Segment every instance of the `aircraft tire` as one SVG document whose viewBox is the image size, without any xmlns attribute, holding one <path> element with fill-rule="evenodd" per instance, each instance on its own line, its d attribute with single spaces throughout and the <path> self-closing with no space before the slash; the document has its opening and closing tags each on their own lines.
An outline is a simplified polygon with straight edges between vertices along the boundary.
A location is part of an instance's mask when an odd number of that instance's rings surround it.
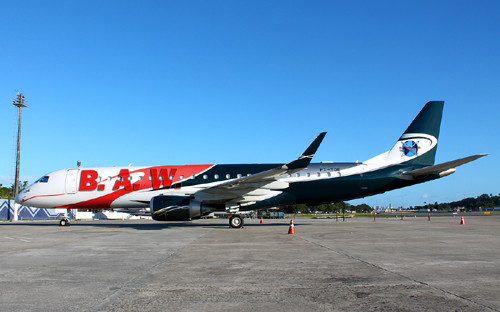
<svg viewBox="0 0 500 312">
<path fill-rule="evenodd" d="M 69 226 L 70 224 L 69 220 L 67 219 L 61 219 L 59 225 L 62 226 Z"/>
<path fill-rule="evenodd" d="M 234 215 L 236 216 L 232 216 L 229 221 L 230 227 L 235 228 L 241 228 L 243 226 L 244 222 L 242 217 L 238 215 Z"/>
</svg>

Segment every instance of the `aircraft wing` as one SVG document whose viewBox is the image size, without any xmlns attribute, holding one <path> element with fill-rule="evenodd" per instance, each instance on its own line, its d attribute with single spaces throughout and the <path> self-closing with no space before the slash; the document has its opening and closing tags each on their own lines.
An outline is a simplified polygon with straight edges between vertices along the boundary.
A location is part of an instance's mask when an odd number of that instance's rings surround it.
<svg viewBox="0 0 500 312">
<path fill-rule="evenodd" d="M 309 164 L 326 134 L 324 131 L 316 138 L 300 157 L 293 161 L 276 168 L 272 169 L 248 176 L 233 180 L 211 187 L 201 190 L 195 193 L 196 200 L 210 202 L 226 202 L 230 200 L 241 198 L 246 195 L 257 196 L 265 196 L 270 194 L 272 190 L 278 190 L 288 188 L 288 183 L 278 180 L 283 177 L 306 168 Z"/>
<path fill-rule="evenodd" d="M 408 176 L 417 177 L 421 176 L 425 176 L 443 173 L 446 171 L 475 160 L 487 155 L 489 154 L 479 154 L 451 161 L 436 165 L 423 168 L 407 172 L 403 175 Z"/>
</svg>

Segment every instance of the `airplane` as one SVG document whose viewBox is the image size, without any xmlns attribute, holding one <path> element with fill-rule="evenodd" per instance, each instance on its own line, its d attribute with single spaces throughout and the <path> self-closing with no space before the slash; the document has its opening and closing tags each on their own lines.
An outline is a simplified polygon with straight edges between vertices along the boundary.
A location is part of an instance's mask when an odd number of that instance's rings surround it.
<svg viewBox="0 0 500 312">
<path fill-rule="evenodd" d="M 228 213 L 230 227 L 239 228 L 243 226 L 245 212 L 288 204 L 305 204 L 312 205 L 356 199 L 445 177 L 455 172 L 457 167 L 487 155 L 480 154 L 434 165 L 442 116 L 444 101 L 430 101 L 423 108 L 410 125 L 389 151 L 362 162 L 346 163 L 328 162 L 310 163 L 327 132 L 320 133 L 299 158 L 285 164 L 210 164 L 138 167 L 113 167 L 71 168 L 54 171 L 45 175 L 21 192 L 16 198 L 16 203 L 40 208 L 91 209 L 125 209 L 134 214 L 149 213 L 156 221 L 184 221 L 200 218 L 214 212 Z M 60 225 L 69 225 L 69 220 L 65 218 L 60 221 Z"/>
</svg>

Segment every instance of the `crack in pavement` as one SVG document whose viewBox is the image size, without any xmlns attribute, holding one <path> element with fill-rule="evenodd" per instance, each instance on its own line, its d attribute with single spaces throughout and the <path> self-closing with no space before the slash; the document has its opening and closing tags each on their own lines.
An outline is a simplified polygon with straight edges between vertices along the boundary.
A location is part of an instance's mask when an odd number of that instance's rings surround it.
<svg viewBox="0 0 500 312">
<path fill-rule="evenodd" d="M 341 251 L 334 249 L 330 247 L 306 238 L 300 235 L 296 235 L 305 241 L 338 254 L 348 258 L 362 263 L 371 266 L 388 273 L 397 275 L 398 276 L 411 281 L 415 283 L 423 285 L 428 287 L 442 292 L 449 295 L 463 300 L 479 306 L 496 312 L 500 312 L 500 311 L 494 308 L 459 295 L 445 289 L 440 288 L 436 286 L 431 285 L 425 282 L 409 277 L 397 272 L 392 271 L 380 266 L 357 257 L 353 256 Z"/>
</svg>

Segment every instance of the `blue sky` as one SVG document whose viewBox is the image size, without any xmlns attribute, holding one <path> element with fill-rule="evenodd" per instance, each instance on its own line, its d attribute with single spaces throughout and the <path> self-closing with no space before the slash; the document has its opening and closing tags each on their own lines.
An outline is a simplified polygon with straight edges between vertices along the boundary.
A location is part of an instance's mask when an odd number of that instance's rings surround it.
<svg viewBox="0 0 500 312">
<path fill-rule="evenodd" d="M 0 114 L 3 118 L 0 124 L 0 184 L 12 184 L 15 165 L 15 135 L 17 112 L 12 103 L 17 90 L 25 93 L 28 106 L 23 112 L 21 179 L 32 181 L 49 171 L 75 166 L 78 159 L 86 166 L 156 165 L 166 164 L 287 162 L 296 158 L 321 131 L 329 132 L 314 161 L 363 161 L 389 149 L 428 100 L 445 100 L 445 106 L 436 163 L 480 153 L 491 153 L 487 157 L 459 168 L 455 174 L 440 180 L 352 202 L 383 206 L 418 205 L 428 202 L 446 202 L 487 193 L 500 194 L 498 179 L 500 146 L 490 142 L 498 135 L 500 87 L 500 3 L 495 1 L 117 1 L 11 1 L 3 4 L 0 14 Z"/>
</svg>

